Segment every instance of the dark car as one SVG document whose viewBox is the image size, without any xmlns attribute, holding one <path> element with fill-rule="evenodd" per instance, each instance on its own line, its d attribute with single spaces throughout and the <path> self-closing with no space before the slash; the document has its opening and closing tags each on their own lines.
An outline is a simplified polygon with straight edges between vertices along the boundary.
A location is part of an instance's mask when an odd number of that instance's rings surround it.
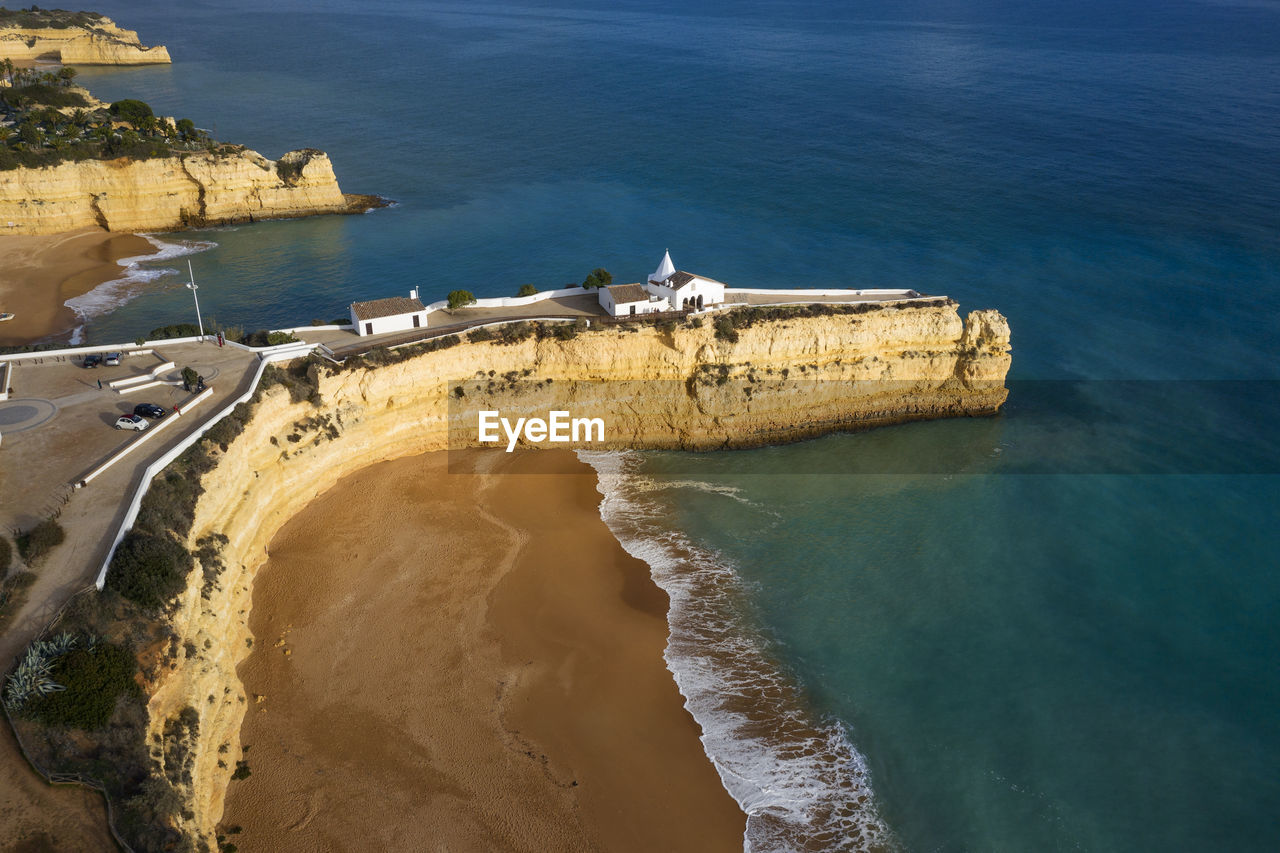
<svg viewBox="0 0 1280 853">
<path fill-rule="evenodd" d="M 166 413 L 164 409 L 156 405 L 148 403 L 135 405 L 134 414 L 143 417 L 153 419 L 161 419 Z"/>
<path fill-rule="evenodd" d="M 98 354 L 89 354 L 84 357 L 83 363 L 83 367 L 88 368 L 95 368 L 100 366 L 102 362 L 102 356 Z"/>
</svg>

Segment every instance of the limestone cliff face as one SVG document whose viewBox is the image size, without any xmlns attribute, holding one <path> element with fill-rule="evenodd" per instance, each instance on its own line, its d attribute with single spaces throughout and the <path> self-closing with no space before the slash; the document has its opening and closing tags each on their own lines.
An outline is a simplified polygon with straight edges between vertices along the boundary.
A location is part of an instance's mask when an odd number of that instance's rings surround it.
<svg viewBox="0 0 1280 853">
<path fill-rule="evenodd" d="M 546 412 L 546 406 L 601 407 L 612 435 L 631 447 L 713 448 L 779 442 L 864 424 L 995 412 L 1005 399 L 1004 378 L 1010 365 L 1008 324 L 997 311 L 974 311 L 963 323 L 953 302 L 941 300 L 918 307 L 881 307 L 859 314 L 760 321 L 741 331 L 737 343 L 717 339 L 710 325 L 671 329 L 625 326 L 587 332 L 569 341 L 527 339 L 517 344 L 466 343 L 386 366 L 318 376 L 321 404 L 294 403 L 280 386 L 265 394 L 244 432 L 224 450 L 215 469 L 205 476 L 189 544 L 216 532 L 229 537 L 221 556 L 223 566 L 196 570 L 172 622 L 180 641 L 200 651 L 156 684 L 150 702 L 148 742 L 187 706 L 199 710 L 200 724 L 186 806 L 194 816 L 183 829 L 212 843 L 234 761 L 240 755 L 239 730 L 246 709 L 256 704 L 243 693 L 235 668 L 250 652 L 247 623 L 254 579 L 272 538 L 289 518 L 344 476 L 376 462 L 472 442 L 476 407 Z"/>
<path fill-rule="evenodd" d="M 167 64 L 172 62 L 165 46 L 144 47 L 135 31 L 122 29 L 108 18 L 102 17 L 91 26 L 71 26 L 63 29 L 10 27 L 0 29 L 0 56 L 16 60 L 33 60 L 39 58 L 57 59 L 64 64 L 91 65 L 126 65 Z"/>
<path fill-rule="evenodd" d="M 328 155 L 312 149 L 290 152 L 274 162 L 247 148 L 228 154 L 198 152 L 157 159 L 66 162 L 53 167 L 0 170 L 0 234 L 47 234 L 97 226 L 112 231 L 166 231 L 251 220 L 347 212 L 350 206 L 340 190 Z"/>
</svg>

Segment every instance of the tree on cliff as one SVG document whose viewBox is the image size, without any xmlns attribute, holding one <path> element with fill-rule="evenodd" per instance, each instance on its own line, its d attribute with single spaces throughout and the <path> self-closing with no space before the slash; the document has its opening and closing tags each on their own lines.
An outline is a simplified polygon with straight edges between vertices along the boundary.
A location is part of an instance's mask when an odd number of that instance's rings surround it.
<svg viewBox="0 0 1280 853">
<path fill-rule="evenodd" d="M 145 102 L 134 99 L 124 99 L 110 104 L 109 113 L 138 127 L 146 118 L 155 118 L 151 107 Z"/>
<path fill-rule="evenodd" d="M 470 291 L 464 290 L 456 290 L 449 293 L 447 298 L 449 309 L 456 309 L 475 303 L 476 299 Z"/>
<path fill-rule="evenodd" d="M 596 268 L 588 275 L 582 284 L 583 288 L 597 288 L 609 285 L 612 281 L 612 276 L 605 268 Z"/>
<path fill-rule="evenodd" d="M 523 284 L 519 289 L 517 295 L 519 297 L 525 297 L 534 295 L 538 293 L 537 288 L 532 284 Z"/>
</svg>

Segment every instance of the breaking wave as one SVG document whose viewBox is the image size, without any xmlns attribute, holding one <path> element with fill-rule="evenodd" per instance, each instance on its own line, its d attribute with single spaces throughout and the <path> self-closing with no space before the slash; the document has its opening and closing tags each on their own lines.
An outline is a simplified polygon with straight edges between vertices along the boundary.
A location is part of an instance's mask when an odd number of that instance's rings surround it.
<svg viewBox="0 0 1280 853">
<path fill-rule="evenodd" d="M 748 816 L 743 848 L 750 853 L 785 851 L 898 851 L 900 846 L 878 813 L 865 760 L 839 722 L 814 720 L 799 690 L 769 652 L 769 641 L 748 625 L 745 586 L 733 567 L 721 556 L 696 545 L 669 524 L 670 512 L 657 501 L 656 494 L 677 484 L 638 474 L 638 454 L 579 452 L 579 456 L 597 471 L 602 517 L 627 552 L 649 564 L 653 579 L 670 597 L 670 636 L 664 657 L 689 710 L 702 729 L 701 741 L 727 790 Z M 731 487 L 707 487 L 710 491 L 743 500 Z"/>
<path fill-rule="evenodd" d="M 116 262 L 124 268 L 120 277 L 103 283 L 86 293 L 66 301 L 65 305 L 76 313 L 79 322 L 71 337 L 72 345 L 83 343 L 85 325 L 93 318 L 110 312 L 144 292 L 145 285 L 162 277 L 181 274 L 179 269 L 168 267 L 158 267 L 154 265 L 214 248 L 217 244 L 210 241 L 190 240 L 168 243 L 146 234 L 140 235 L 157 248 L 157 252 L 153 254 L 123 258 Z"/>
</svg>

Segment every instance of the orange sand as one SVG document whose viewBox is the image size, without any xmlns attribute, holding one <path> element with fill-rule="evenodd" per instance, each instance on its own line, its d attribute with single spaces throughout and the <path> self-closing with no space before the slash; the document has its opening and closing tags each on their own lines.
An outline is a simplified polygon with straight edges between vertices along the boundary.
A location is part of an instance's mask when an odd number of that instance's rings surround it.
<svg viewBox="0 0 1280 853">
<path fill-rule="evenodd" d="M 489 475 L 448 474 L 443 453 L 375 465 L 345 479 L 287 524 L 274 540 L 254 588 L 254 652 L 240 669 L 251 704 L 241 732 L 252 776 L 231 783 L 223 825 L 244 827 L 233 839 L 242 851 L 343 849 L 741 851 L 745 817 L 721 786 L 664 663 L 666 597 L 649 579 L 647 566 L 625 554 L 598 516 L 594 472 L 566 452 L 553 457 L 565 474 L 529 474 L 531 454 L 505 457 Z"/>
<path fill-rule="evenodd" d="M 0 235 L 0 312 L 15 313 L 14 319 L 0 323 L 0 345 L 18 345 L 69 334 L 76 326 L 76 314 L 64 304 L 68 299 L 84 294 L 101 284 L 119 277 L 123 270 L 116 261 L 126 257 L 153 254 L 157 249 L 145 239 L 134 234 L 119 234 L 90 229 L 65 234 L 42 236 Z"/>
</svg>

